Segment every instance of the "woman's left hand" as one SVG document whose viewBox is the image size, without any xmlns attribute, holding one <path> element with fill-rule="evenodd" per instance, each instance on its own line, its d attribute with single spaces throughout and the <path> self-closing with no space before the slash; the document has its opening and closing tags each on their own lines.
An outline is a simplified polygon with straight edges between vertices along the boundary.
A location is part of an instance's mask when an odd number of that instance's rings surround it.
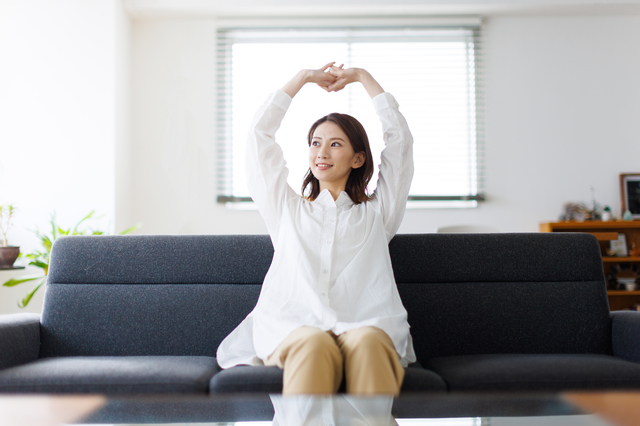
<svg viewBox="0 0 640 426">
<path fill-rule="evenodd" d="M 342 90 L 347 85 L 354 82 L 358 82 L 362 83 L 365 89 L 372 99 L 373 98 L 384 91 L 377 81 L 372 77 L 370 73 L 363 69 L 357 68 L 353 68 L 343 69 L 344 64 L 339 67 L 333 66 L 332 65 L 328 72 L 336 78 L 336 81 L 324 89 L 330 92 Z"/>
<path fill-rule="evenodd" d="M 331 74 L 331 70 L 336 62 L 330 62 L 323 67 L 313 70 L 306 70 L 307 75 L 306 77 L 306 81 L 311 83 L 315 83 L 322 88 L 326 89 L 329 86 L 335 83 L 337 79 L 337 77 Z"/>
<path fill-rule="evenodd" d="M 320 68 L 300 70 L 291 80 L 282 87 L 282 91 L 283 91 L 293 98 L 306 83 L 314 83 L 325 90 L 331 85 L 335 83 L 337 79 L 337 77 L 330 73 L 331 68 L 336 62 L 331 62 Z"/>
<path fill-rule="evenodd" d="M 354 82 L 359 81 L 359 73 L 360 69 L 356 68 L 352 68 L 344 69 L 344 63 L 338 67 L 334 65 L 330 66 L 328 73 L 335 77 L 335 81 L 324 89 L 330 92 L 336 92 L 341 90 L 349 84 Z"/>
</svg>

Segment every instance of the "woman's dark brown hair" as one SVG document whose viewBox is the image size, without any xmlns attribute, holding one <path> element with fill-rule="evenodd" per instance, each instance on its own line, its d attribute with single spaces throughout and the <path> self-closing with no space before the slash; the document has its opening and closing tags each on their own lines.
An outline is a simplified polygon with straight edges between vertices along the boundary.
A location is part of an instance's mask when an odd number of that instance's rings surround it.
<svg viewBox="0 0 640 426">
<path fill-rule="evenodd" d="M 308 133 L 308 145 L 310 146 L 316 129 L 321 124 L 325 122 L 332 122 L 339 126 L 348 138 L 355 153 L 362 152 L 365 156 L 365 162 L 361 167 L 352 169 L 347 182 L 345 190 L 353 202 L 357 204 L 367 201 L 371 198 L 367 191 L 367 186 L 373 174 L 374 169 L 372 156 L 367 135 L 365 129 L 359 121 L 353 117 L 345 114 L 336 113 L 332 113 L 317 120 L 311 127 Z M 318 180 L 309 168 L 304 178 L 302 186 L 302 193 L 309 201 L 314 201 L 320 193 L 320 188 Z"/>
</svg>

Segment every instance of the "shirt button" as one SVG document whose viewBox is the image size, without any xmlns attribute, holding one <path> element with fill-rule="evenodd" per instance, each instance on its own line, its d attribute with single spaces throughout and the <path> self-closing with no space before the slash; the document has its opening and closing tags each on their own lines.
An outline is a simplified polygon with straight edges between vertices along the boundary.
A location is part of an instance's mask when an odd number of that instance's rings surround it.
<svg viewBox="0 0 640 426">
<path fill-rule="evenodd" d="M 330 223 L 334 223 L 334 219 L 330 219 L 329 221 Z"/>
<path fill-rule="evenodd" d="M 328 271 L 326 268 L 324 271 L 323 269 L 323 274 L 327 274 L 328 272 Z"/>
<path fill-rule="evenodd" d="M 331 240 L 327 240 L 326 242 L 327 244 L 331 244 L 333 242 Z"/>
</svg>

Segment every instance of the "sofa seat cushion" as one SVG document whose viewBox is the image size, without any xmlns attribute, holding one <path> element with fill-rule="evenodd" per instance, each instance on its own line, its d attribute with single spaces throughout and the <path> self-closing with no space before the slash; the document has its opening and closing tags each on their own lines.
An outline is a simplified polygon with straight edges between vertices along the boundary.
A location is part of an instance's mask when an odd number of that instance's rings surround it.
<svg viewBox="0 0 640 426">
<path fill-rule="evenodd" d="M 0 371 L 0 392 L 23 393 L 91 393 L 114 394 L 166 393 L 207 393 L 210 379 L 219 369 L 215 358 L 202 356 L 147 356 L 97 357 L 72 357 L 48 358 Z"/>
<path fill-rule="evenodd" d="M 211 379 L 209 387 L 211 393 L 249 392 L 282 393 L 283 370 L 277 367 L 271 366 L 246 366 L 242 365 L 220 371 Z"/>
<path fill-rule="evenodd" d="M 283 371 L 277 367 L 255 366 L 237 366 L 219 372 L 211 379 L 210 388 L 210 393 L 245 392 L 255 392 L 282 393 Z M 401 391 L 406 392 L 416 392 L 447 391 L 446 383 L 435 372 L 424 369 L 416 363 L 407 368 Z M 344 392 L 344 383 L 341 384 L 340 392 Z"/>
<path fill-rule="evenodd" d="M 471 355 L 434 358 L 428 362 L 427 367 L 438 373 L 446 382 L 450 391 L 466 390 L 473 391 L 554 391 L 576 389 L 619 389 L 640 388 L 640 365 L 611 356 L 587 354 L 493 354 L 491 355 Z"/>
</svg>

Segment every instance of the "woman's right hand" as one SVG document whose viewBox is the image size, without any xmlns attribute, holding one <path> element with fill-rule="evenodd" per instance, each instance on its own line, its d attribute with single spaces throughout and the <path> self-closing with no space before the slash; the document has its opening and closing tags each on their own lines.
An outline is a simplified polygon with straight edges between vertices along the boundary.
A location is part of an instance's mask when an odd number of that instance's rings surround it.
<svg viewBox="0 0 640 426">
<path fill-rule="evenodd" d="M 307 76 L 307 82 L 316 84 L 325 89 L 336 82 L 337 77 L 331 74 L 331 70 L 335 63 L 336 62 L 331 62 L 318 69 L 312 70 L 306 70 Z"/>
<path fill-rule="evenodd" d="M 363 69 L 355 68 L 351 68 L 343 69 L 343 64 L 339 67 L 333 66 L 332 65 L 328 72 L 336 78 L 335 82 L 324 89 L 330 92 L 343 90 L 346 85 L 356 82 L 362 83 L 365 89 L 372 99 L 373 98 L 384 91 L 377 81 L 372 77 L 370 73 Z"/>
<path fill-rule="evenodd" d="M 336 83 L 337 77 L 328 72 L 335 63 L 336 62 L 331 62 L 318 69 L 304 70 L 299 71 L 291 80 L 282 87 L 282 91 L 286 93 L 292 98 L 296 95 L 301 88 L 307 83 L 314 83 L 326 90 L 330 85 Z"/>
</svg>

